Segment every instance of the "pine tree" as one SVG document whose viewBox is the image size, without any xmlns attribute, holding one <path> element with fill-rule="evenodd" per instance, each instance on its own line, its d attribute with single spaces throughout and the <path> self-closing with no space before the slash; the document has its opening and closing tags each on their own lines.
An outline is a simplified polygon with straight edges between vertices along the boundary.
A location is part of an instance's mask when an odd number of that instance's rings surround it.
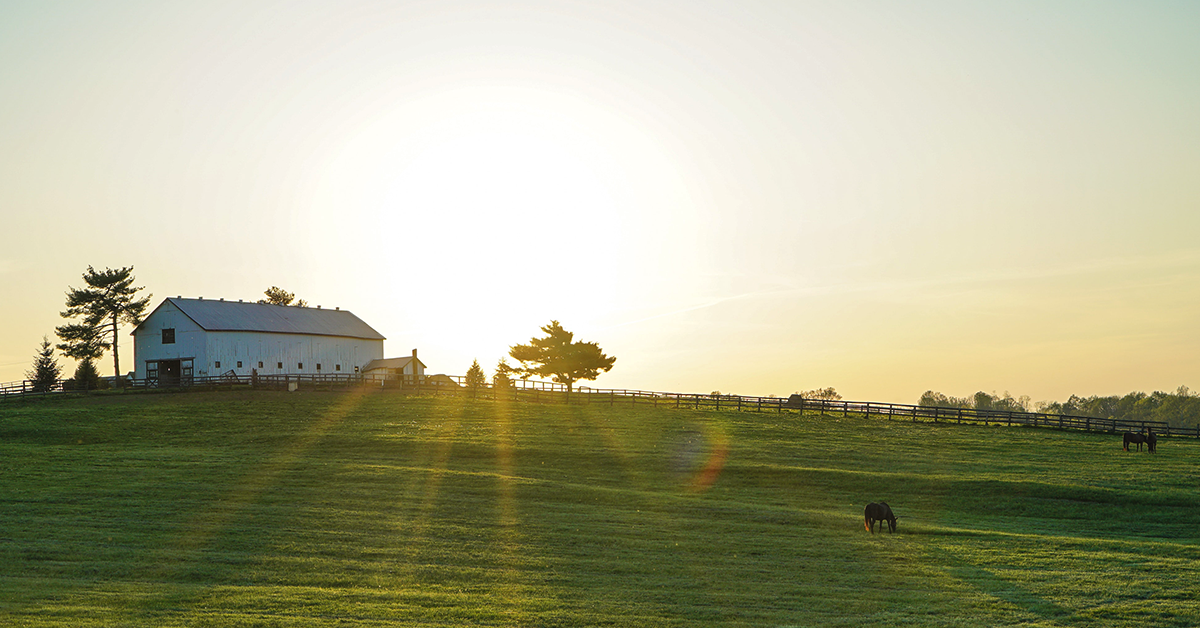
<svg viewBox="0 0 1200 628">
<path fill-rule="evenodd" d="M 512 367 L 502 357 L 498 363 L 493 378 L 493 388 L 497 393 L 506 392 L 512 387 L 513 383 L 510 375 L 513 371 Z"/>
<path fill-rule="evenodd" d="M 581 380 L 594 380 L 603 372 L 610 371 L 617 358 L 604 355 L 596 342 L 573 341 L 573 333 L 562 328 L 558 321 L 553 321 L 540 329 L 547 335 L 542 338 L 532 338 L 529 344 L 511 346 L 509 355 L 520 362 L 522 366 L 511 369 L 525 378 L 535 375 L 541 377 L 550 376 L 553 381 L 566 385 L 568 393 L 572 391 L 574 382 Z"/>
<path fill-rule="evenodd" d="M 94 361 L 88 357 L 78 363 L 72 381 L 74 388 L 78 390 L 95 390 L 100 388 L 101 382 L 99 373 L 95 366 Z"/>
<path fill-rule="evenodd" d="M 140 323 L 150 300 L 150 295 L 137 300 L 133 296 L 143 287 L 133 287 L 132 267 L 97 271 L 90 265 L 83 277 L 88 287 L 83 289 L 71 288 L 67 294 L 67 309 L 60 314 L 63 318 L 83 320 L 56 328 L 56 333 L 63 342 L 56 347 L 66 356 L 80 360 L 94 360 L 102 356 L 105 350 L 112 348 L 115 376 L 120 377 L 119 357 L 118 353 L 119 325 L 125 323 L 136 325 Z"/>
<path fill-rule="evenodd" d="M 485 387 L 486 383 L 486 374 L 475 359 L 465 376 L 465 384 L 472 392 L 473 397 L 479 389 Z"/>
<path fill-rule="evenodd" d="M 26 376 L 32 383 L 32 391 L 37 392 L 49 392 L 55 388 L 61 375 L 61 367 L 54 356 L 54 347 L 44 335 L 41 347 L 36 356 L 31 370 L 26 372 Z"/>
</svg>

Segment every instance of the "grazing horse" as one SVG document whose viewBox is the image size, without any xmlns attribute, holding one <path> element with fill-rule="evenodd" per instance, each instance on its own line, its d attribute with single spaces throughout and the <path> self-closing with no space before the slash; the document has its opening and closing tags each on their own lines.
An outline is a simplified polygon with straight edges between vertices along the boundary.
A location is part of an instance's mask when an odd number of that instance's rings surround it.
<svg viewBox="0 0 1200 628">
<path fill-rule="evenodd" d="M 897 524 L 896 517 L 886 502 L 879 503 L 869 503 L 866 507 L 864 513 L 864 524 L 867 530 L 874 534 L 874 524 L 877 522 L 882 522 L 886 521 L 890 532 L 895 533 Z"/>
<path fill-rule="evenodd" d="M 1157 436 L 1147 429 L 1147 434 L 1145 438 L 1145 441 L 1147 445 L 1147 449 L 1149 453 L 1156 453 L 1157 440 Z"/>
<path fill-rule="evenodd" d="M 1123 448 L 1125 451 L 1129 451 L 1129 445 L 1133 443 L 1137 444 L 1138 450 L 1140 452 L 1142 448 L 1142 444 L 1146 442 L 1147 438 L 1142 433 L 1126 432 L 1123 439 Z"/>
</svg>

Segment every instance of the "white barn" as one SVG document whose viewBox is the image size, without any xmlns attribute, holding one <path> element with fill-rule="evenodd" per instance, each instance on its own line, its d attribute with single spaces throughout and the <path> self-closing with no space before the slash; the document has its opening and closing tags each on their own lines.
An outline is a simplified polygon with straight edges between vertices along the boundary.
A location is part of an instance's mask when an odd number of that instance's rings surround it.
<svg viewBox="0 0 1200 628">
<path fill-rule="evenodd" d="M 135 350 L 135 377 L 139 379 L 187 379 L 233 373 L 242 377 L 255 372 L 262 375 L 350 375 L 358 372 L 371 361 L 382 359 L 384 337 L 349 311 L 218 300 L 167 298 L 133 330 Z"/>
</svg>

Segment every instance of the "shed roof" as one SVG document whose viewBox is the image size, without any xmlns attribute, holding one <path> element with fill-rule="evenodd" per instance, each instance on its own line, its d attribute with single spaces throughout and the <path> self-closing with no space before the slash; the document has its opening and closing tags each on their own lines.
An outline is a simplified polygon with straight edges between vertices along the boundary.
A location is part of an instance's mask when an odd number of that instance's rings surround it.
<svg viewBox="0 0 1200 628">
<path fill-rule="evenodd" d="M 383 336 L 351 312 L 338 309 L 332 310 L 317 308 L 241 302 L 184 298 L 167 298 L 156 309 L 170 302 L 203 329 L 207 331 L 242 331 L 333 336 L 377 340 L 385 340 Z"/>
<path fill-rule="evenodd" d="M 402 369 L 408 366 L 413 358 L 409 356 L 397 358 L 373 359 L 366 364 L 362 370 L 365 372 L 376 369 Z M 417 359 L 421 367 L 426 366 Z"/>
</svg>

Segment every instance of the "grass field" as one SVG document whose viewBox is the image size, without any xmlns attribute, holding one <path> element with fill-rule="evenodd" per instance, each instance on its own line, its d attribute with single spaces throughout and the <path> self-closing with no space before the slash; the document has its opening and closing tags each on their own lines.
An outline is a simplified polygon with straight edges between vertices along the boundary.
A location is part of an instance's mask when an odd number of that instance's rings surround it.
<svg viewBox="0 0 1200 628">
<path fill-rule="evenodd" d="M 1200 442 L 1163 438 L 1157 455 L 1121 452 L 1119 436 L 1040 429 L 916 424 L 875 419 L 591 406 L 546 406 L 383 394 L 260 393 L 113 396 L 0 405 L 0 626 L 799 626 L 822 625 L 997 626 L 1190 626 L 1200 624 L 1200 496 L 1197 484 Z M 897 534 L 868 534 L 862 524 L 863 506 L 886 499 L 901 518 Z"/>
</svg>

